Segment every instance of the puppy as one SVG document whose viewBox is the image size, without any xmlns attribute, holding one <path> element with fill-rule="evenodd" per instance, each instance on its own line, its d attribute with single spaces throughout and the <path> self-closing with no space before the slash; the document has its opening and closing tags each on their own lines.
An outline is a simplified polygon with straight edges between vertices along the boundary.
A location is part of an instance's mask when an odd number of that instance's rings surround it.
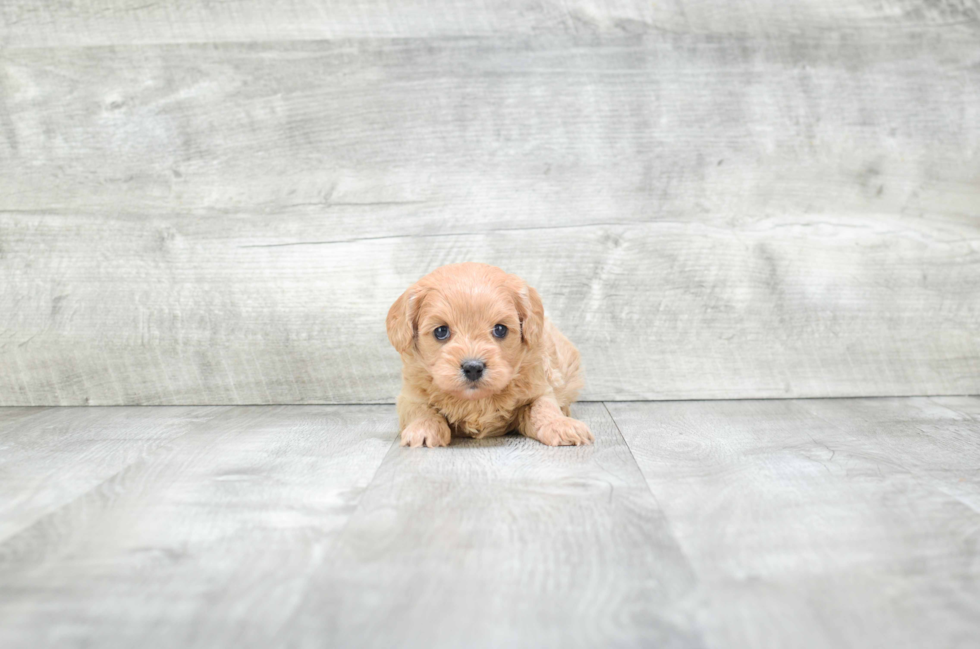
<svg viewBox="0 0 980 649">
<path fill-rule="evenodd" d="M 441 267 L 418 281 L 401 295 L 390 308 L 386 322 L 388 338 L 403 360 L 403 385 L 397 401 L 402 446 L 448 446 L 452 435 L 479 438 L 503 435 L 512 430 L 551 446 L 591 444 L 594 438 L 585 424 L 569 417 L 569 408 L 583 384 L 579 353 L 572 344 L 545 316 L 539 294 L 521 279 L 488 264 L 464 263 Z"/>
</svg>

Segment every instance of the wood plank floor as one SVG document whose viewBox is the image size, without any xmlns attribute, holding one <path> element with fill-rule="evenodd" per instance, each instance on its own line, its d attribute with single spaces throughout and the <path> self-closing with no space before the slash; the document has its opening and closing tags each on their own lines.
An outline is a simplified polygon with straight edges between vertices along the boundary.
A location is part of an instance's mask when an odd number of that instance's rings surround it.
<svg viewBox="0 0 980 649">
<path fill-rule="evenodd" d="M 705 647 L 968 647 L 980 638 L 980 397 L 935 398 L 581 403 L 572 410 L 597 433 L 595 447 L 551 449 L 520 437 L 457 441 L 448 449 L 402 449 L 395 444 L 396 419 L 393 406 L 0 408 L 0 647 L 126 647 L 377 647 L 652 646 Z"/>
</svg>

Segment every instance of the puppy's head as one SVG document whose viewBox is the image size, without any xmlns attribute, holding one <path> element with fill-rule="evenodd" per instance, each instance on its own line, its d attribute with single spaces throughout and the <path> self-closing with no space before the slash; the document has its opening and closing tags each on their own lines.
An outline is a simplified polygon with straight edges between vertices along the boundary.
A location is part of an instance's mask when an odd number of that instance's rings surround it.
<svg viewBox="0 0 980 649">
<path fill-rule="evenodd" d="M 515 376 L 528 352 L 537 350 L 542 332 L 544 317 L 542 304 L 537 292 L 518 277 L 484 264 L 466 263 L 441 267 L 421 279 L 398 298 L 389 310 L 387 324 L 389 340 L 407 361 L 417 362 L 425 369 L 439 390 L 462 399 L 481 399 L 502 391 Z"/>
</svg>

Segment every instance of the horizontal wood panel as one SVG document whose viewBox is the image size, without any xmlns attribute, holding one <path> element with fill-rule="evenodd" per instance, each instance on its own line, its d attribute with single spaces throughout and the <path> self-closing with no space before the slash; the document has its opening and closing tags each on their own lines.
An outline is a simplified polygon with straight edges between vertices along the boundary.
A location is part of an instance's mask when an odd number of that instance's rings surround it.
<svg viewBox="0 0 980 649">
<path fill-rule="evenodd" d="M 474 260 L 502 263 L 540 289 L 548 313 L 581 349 L 587 374 L 586 399 L 717 398 L 980 392 L 980 242 L 974 227 L 909 218 L 822 219 L 777 218 L 724 228 L 681 222 L 511 230 L 481 234 L 329 241 L 329 221 L 313 227 L 316 243 L 254 247 L 250 230 L 263 224 L 232 218 L 141 221 L 57 216 L 5 218 L 1 221 L 8 234 L 0 358 L 11 371 L 0 374 L 0 392 L 6 405 L 50 403 L 282 403 L 391 401 L 397 392 L 400 361 L 387 342 L 383 319 L 389 305 L 413 279 L 444 263 Z"/>
<path fill-rule="evenodd" d="M 919 26 L 976 32 L 980 24 L 980 7 L 975 0 L 943 0 L 925 3 L 912 0 L 860 0 L 844 3 L 816 0 L 731 2 L 727 0 L 648 2 L 641 0 L 598 2 L 591 0 L 514 0 L 476 3 L 465 0 L 366 0 L 323 2 L 315 0 L 230 0 L 219 2 L 188 0 L 148 3 L 143 0 L 89 0 L 85 2 L 40 2 L 36 0 L 6 0 L 0 8 L 0 40 L 10 47 L 29 47 L 163 43 L 310 40 L 356 38 L 399 38 L 563 34 L 627 34 L 673 32 L 770 34 L 768 33 L 838 30 L 888 31 Z"/>
<path fill-rule="evenodd" d="M 878 40 L 849 36 L 748 39 L 674 35 L 612 39 L 565 38 L 153 47 L 11 51 L 0 60 L 4 101 L 0 110 L 0 209 L 128 216 L 298 213 L 336 219 L 336 230 L 353 236 L 468 231 L 473 228 L 680 218 L 703 221 L 782 214 L 863 213 L 975 216 L 980 190 L 980 41 L 970 36 L 921 33 Z"/>
<path fill-rule="evenodd" d="M 882 395 L 980 392 L 980 130 L 980 44 L 967 34 L 918 31 L 871 38 L 845 34 L 758 38 L 682 35 L 137 47 L 8 51 L 0 61 L 4 100 L 0 106 L 0 364 L 0 401 L 3 405 L 387 402 L 397 393 L 399 361 L 386 340 L 382 322 L 389 303 L 416 278 L 443 263 L 477 259 L 520 273 L 541 291 L 550 314 L 582 350 L 588 375 L 586 399 Z"/>
</svg>

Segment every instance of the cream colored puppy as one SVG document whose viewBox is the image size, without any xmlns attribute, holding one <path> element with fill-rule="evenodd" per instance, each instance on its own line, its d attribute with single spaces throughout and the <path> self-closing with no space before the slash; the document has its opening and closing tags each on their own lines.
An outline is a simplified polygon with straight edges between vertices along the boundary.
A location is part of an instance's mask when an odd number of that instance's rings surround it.
<svg viewBox="0 0 980 649">
<path fill-rule="evenodd" d="M 403 386 L 397 401 L 402 446 L 447 446 L 453 434 L 477 438 L 498 436 L 514 430 L 550 446 L 592 444 L 593 436 L 585 424 L 569 417 L 569 409 L 583 383 L 578 350 L 545 316 L 538 293 L 518 277 L 486 264 L 464 263 L 440 267 L 411 286 L 391 305 L 386 322 L 389 339 L 403 360 Z"/>
</svg>

